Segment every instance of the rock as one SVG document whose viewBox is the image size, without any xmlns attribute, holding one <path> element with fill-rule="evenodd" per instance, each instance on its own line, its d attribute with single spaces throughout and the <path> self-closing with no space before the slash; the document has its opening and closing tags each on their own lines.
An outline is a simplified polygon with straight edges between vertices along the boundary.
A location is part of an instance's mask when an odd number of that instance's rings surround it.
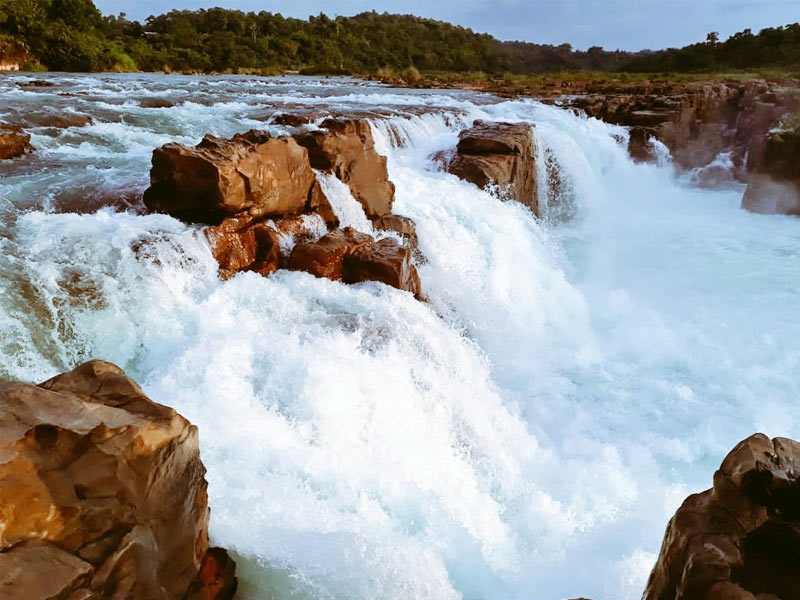
<svg viewBox="0 0 800 600">
<path fill-rule="evenodd" d="M 43 80 L 33 80 L 25 82 L 19 82 L 17 85 L 22 88 L 52 87 L 56 85 L 54 82 Z"/>
<path fill-rule="evenodd" d="M 643 600 L 750 599 L 798 600 L 800 593 L 797 575 L 800 571 L 800 443 L 784 438 L 769 439 L 762 434 L 756 434 L 737 445 L 725 459 L 715 475 L 713 489 L 688 497 L 669 523 L 658 560 L 651 574 Z"/>
<path fill-rule="evenodd" d="M 226 550 L 219 548 L 210 548 L 204 558 L 197 576 L 186 595 L 185 600 L 230 600 L 234 597 L 238 587 L 238 582 L 235 576 L 236 570 L 235 562 L 231 559 Z"/>
<path fill-rule="evenodd" d="M 344 257 L 342 276 L 343 281 L 350 284 L 367 281 L 378 281 L 399 289 L 411 292 L 416 298 L 421 298 L 421 286 L 416 268 L 411 264 L 412 252 L 410 248 L 401 245 L 393 239 L 383 239 L 371 244 L 367 244 L 356 248 L 347 253 Z"/>
<path fill-rule="evenodd" d="M 280 242 L 278 238 L 278 233 L 265 222 L 247 223 L 237 228 L 234 219 L 228 219 L 218 226 L 210 227 L 205 230 L 206 237 L 211 247 L 212 254 L 220 266 L 220 276 L 224 279 L 229 278 L 241 271 L 253 271 L 265 276 L 273 272 L 279 268 L 279 254 Z"/>
<path fill-rule="evenodd" d="M 630 131 L 628 146 L 628 152 L 632 159 L 637 162 L 650 162 L 655 160 L 654 150 L 651 140 L 655 137 L 655 133 L 652 128 L 640 127 L 633 127 Z"/>
<path fill-rule="evenodd" d="M 376 218 L 371 222 L 375 230 L 382 231 L 389 231 L 398 233 L 409 246 L 414 250 L 418 245 L 418 241 L 415 222 L 411 219 L 407 217 L 392 214 Z"/>
<path fill-rule="evenodd" d="M 334 280 L 342 280 L 344 256 L 374 241 L 372 237 L 348 227 L 341 230 L 336 230 L 323 237 L 316 242 L 297 244 L 291 252 L 288 269 L 305 271 L 319 277 L 324 277 Z"/>
<path fill-rule="evenodd" d="M 194 149 L 173 143 L 154 150 L 150 188 L 145 191 L 144 202 L 151 211 L 164 212 L 189 221 L 217 224 L 224 218 L 232 215 L 254 217 L 298 214 L 310 208 L 329 207 L 309 163 L 307 150 L 290 137 L 273 138 L 266 132 L 251 131 L 228 140 L 207 135 Z"/>
<path fill-rule="evenodd" d="M 800 131 L 777 131 L 767 135 L 762 143 L 751 146 L 748 164 L 750 174 L 747 188 L 742 201 L 742 207 L 753 212 L 768 214 L 784 214 L 800 216 Z"/>
<path fill-rule="evenodd" d="M 298 128 L 304 125 L 306 125 L 312 122 L 311 116 L 302 115 L 291 113 L 281 113 L 274 115 L 271 119 L 271 124 L 282 126 L 293 127 Z"/>
<path fill-rule="evenodd" d="M 145 98 L 140 103 L 141 108 L 149 108 L 153 109 L 160 108 L 171 108 L 175 106 L 174 102 L 170 100 L 162 98 Z"/>
<path fill-rule="evenodd" d="M 30 143 L 30 135 L 25 133 L 19 126 L 0 123 L 0 160 L 15 158 L 23 155 L 34 150 Z"/>
<path fill-rule="evenodd" d="M 534 141 L 530 124 L 493 123 L 476 121 L 471 128 L 460 133 L 456 154 L 449 163 L 448 171 L 484 189 L 494 185 L 498 186 L 502 195 L 506 198 L 515 200 L 528 206 L 535 214 L 540 215 L 537 194 L 534 158 Z"/>
<path fill-rule="evenodd" d="M 152 402 L 118 367 L 104 361 L 92 361 L 37 386 L 28 384 L 0 382 L 0 577 L 4 598 L 44 599 L 48 598 L 161 600 L 182 599 L 197 575 L 208 549 L 208 513 L 205 470 L 199 458 L 197 429 L 170 408 Z"/>
<path fill-rule="evenodd" d="M 369 121 L 363 120 L 348 120 L 328 119 L 321 124 L 323 130 L 315 131 L 296 136 L 298 143 L 307 148 L 312 167 L 336 175 L 340 180 L 348 185 L 354 198 L 361 203 L 368 217 L 373 218 L 390 214 L 395 192 L 394 184 L 388 180 L 387 158 L 376 153 Z"/>
<path fill-rule="evenodd" d="M 93 124 L 93 119 L 87 115 L 81 115 L 69 113 L 61 113 L 59 114 L 49 114 L 44 116 L 38 123 L 39 126 L 63 129 L 74 127 L 78 128 Z"/>
</svg>

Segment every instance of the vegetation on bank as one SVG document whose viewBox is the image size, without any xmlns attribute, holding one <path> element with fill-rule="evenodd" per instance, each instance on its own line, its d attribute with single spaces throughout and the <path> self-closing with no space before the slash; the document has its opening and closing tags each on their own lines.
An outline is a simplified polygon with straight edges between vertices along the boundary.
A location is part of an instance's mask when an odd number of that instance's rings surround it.
<svg viewBox="0 0 800 600">
<path fill-rule="evenodd" d="M 323 14 L 303 20 L 266 12 L 250 13 L 217 8 L 193 11 L 172 11 L 140 23 L 126 19 L 125 15 L 103 16 L 91 0 L 0 0 L 0 37 L 24 49 L 29 57 L 26 67 L 65 71 L 159 71 L 273 74 L 287 69 L 309 74 L 372 74 L 387 80 L 398 79 L 413 83 L 444 78 L 446 74 L 474 73 L 473 79 L 512 78 L 541 73 L 576 72 L 714 72 L 756 68 L 795 69 L 800 62 L 800 25 L 766 29 L 756 35 L 746 30 L 721 43 L 714 33 L 705 42 L 680 49 L 633 53 L 595 48 L 577 52 L 568 43 L 557 46 L 503 41 L 443 22 L 411 16 L 370 13 L 332 19 Z M 0 60 L 4 51 L 0 41 Z"/>
</svg>

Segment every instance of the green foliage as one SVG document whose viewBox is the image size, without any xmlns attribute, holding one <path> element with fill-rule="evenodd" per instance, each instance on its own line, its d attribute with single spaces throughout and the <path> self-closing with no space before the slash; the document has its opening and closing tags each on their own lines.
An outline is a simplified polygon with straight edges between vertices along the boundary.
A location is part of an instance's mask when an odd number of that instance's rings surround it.
<svg viewBox="0 0 800 600">
<path fill-rule="evenodd" d="M 127 20 L 124 15 L 103 17 L 91 0 L 0 0 L 0 33 L 26 48 L 33 58 L 51 70 L 80 71 L 129 70 L 243 73 L 274 73 L 284 69 L 317 74 L 377 74 L 380 79 L 420 82 L 422 73 L 488 73 L 489 79 L 541 73 L 610 71 L 675 72 L 714 71 L 760 68 L 786 68 L 800 64 L 800 24 L 765 30 L 754 36 L 748 29 L 721 43 L 716 33 L 710 33 L 705 42 L 678 49 L 634 54 L 595 47 L 577 52 L 568 44 L 556 46 L 516 42 L 501 42 L 488 35 L 442 22 L 407 15 L 367 12 L 351 17 L 330 18 L 323 14 L 302 20 L 266 12 L 245 12 L 216 8 L 193 11 L 172 11 L 140 23 Z"/>
<path fill-rule="evenodd" d="M 705 42 L 695 44 L 678 49 L 674 48 L 655 52 L 640 53 L 625 65 L 624 70 L 639 72 L 660 72 L 669 71 L 692 72 L 715 72 L 752 69 L 796 69 L 800 61 L 800 24 L 794 24 L 783 27 L 767 28 L 754 35 L 750 29 L 734 34 L 724 42 L 720 42 L 716 32 L 709 33 Z"/>
</svg>

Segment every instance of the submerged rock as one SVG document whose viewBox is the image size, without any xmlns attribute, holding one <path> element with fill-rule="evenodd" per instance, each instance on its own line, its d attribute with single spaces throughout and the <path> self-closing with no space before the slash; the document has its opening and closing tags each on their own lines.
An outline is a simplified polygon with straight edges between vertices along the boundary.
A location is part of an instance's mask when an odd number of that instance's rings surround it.
<svg viewBox="0 0 800 600">
<path fill-rule="evenodd" d="M 503 195 L 526 205 L 536 214 L 540 215 L 537 195 L 534 144 L 531 124 L 494 123 L 476 121 L 473 127 L 461 133 L 455 154 L 449 163 L 448 170 L 459 177 L 484 189 L 497 185 Z"/>
<path fill-rule="evenodd" d="M 353 196 L 363 207 L 368 217 L 373 218 L 390 214 L 394 199 L 395 189 L 394 185 L 388 178 L 387 159 L 375 150 L 371 128 L 368 120 L 351 120 L 327 119 L 322 124 L 322 130 L 310 132 L 296 137 L 298 143 L 308 149 L 309 157 L 313 168 L 332 173 L 349 187 Z"/>
<path fill-rule="evenodd" d="M 776 131 L 766 136 L 762 144 L 754 144 L 751 148 L 748 164 L 750 171 L 748 185 L 743 198 L 742 207 L 753 212 L 769 214 L 784 214 L 800 216 L 800 131 Z"/>
<path fill-rule="evenodd" d="M 693 600 L 697 599 L 764 600 L 798 600 L 800 594 L 800 443 L 784 438 L 769 439 L 762 434 L 756 434 L 737 445 L 725 459 L 715 475 L 713 489 L 688 497 L 669 523 L 659 557 L 651 575 L 644 596 L 644 600 Z"/>
<path fill-rule="evenodd" d="M 228 140 L 208 135 L 194 148 L 172 143 L 155 150 L 152 158 L 151 187 L 145 192 L 144 201 L 149 210 L 166 213 L 190 221 L 217 224 L 226 217 L 246 215 L 253 217 L 272 215 L 284 216 L 301 213 L 312 207 L 327 205 L 310 165 L 307 151 L 290 137 L 273 138 L 266 132 L 251 131 Z"/>
<path fill-rule="evenodd" d="M 397 233 L 412 249 L 416 249 L 418 245 L 418 240 L 416 230 L 416 224 L 411 218 L 393 214 L 376 218 L 371 222 L 375 230 L 382 231 L 389 231 Z"/>
<path fill-rule="evenodd" d="M 0 382 L 0 584 L 3 598 L 33 600 L 52 598 L 117 598 L 151 600 L 182 599 L 197 576 L 208 550 L 208 513 L 205 471 L 199 457 L 197 429 L 170 408 L 152 402 L 118 367 L 104 361 L 93 361 L 39 385 Z"/>
<path fill-rule="evenodd" d="M 30 143 L 30 135 L 24 132 L 21 127 L 13 125 L 0 123 L 0 160 L 16 158 L 34 150 Z"/>
</svg>

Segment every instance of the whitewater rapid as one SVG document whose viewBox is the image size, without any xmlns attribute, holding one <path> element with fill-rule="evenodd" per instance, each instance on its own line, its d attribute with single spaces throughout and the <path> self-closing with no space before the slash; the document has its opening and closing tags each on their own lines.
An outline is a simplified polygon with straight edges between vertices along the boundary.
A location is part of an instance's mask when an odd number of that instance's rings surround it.
<svg viewBox="0 0 800 600">
<path fill-rule="evenodd" d="M 154 400 L 174 407 L 199 427 L 202 458 L 208 470 L 212 542 L 236 552 L 244 598 L 409 599 L 638 598 L 657 554 L 667 521 L 687 494 L 710 487 L 712 473 L 730 447 L 754 431 L 799 438 L 795 406 L 800 390 L 800 221 L 789 217 L 753 215 L 740 210 L 741 188 L 699 189 L 673 173 L 667 159 L 659 165 L 636 165 L 626 155 L 624 130 L 531 101 L 505 101 L 471 93 L 399 90 L 347 80 L 53 75 L 54 88 L 18 88 L 23 75 L 0 78 L 0 119 L 26 123 L 38 153 L 0 167 L 0 377 L 41 381 L 92 357 L 113 361 L 127 371 Z M 378 149 L 389 157 L 389 175 L 398 190 L 393 212 L 414 218 L 425 263 L 418 266 L 427 303 L 377 283 L 346 285 L 295 272 L 278 272 L 267 278 L 248 272 L 222 283 L 201 231 L 164 215 L 144 215 L 139 202 L 153 148 L 169 141 L 195 144 L 207 131 L 221 136 L 265 125 L 265 117 L 288 110 L 371 116 Z M 455 144 L 459 131 L 477 119 L 534 122 L 541 191 L 551 204 L 543 219 L 440 171 L 430 156 Z M 54 130 L 35 124 L 41 110 L 78 112 L 95 118 L 89 127 Z M 176 105 L 152 110 L 138 106 L 147 98 L 169 98 Z M 358 211 L 346 213 L 348 223 L 367 225 Z M 323 182 L 338 195 L 337 181 Z"/>
</svg>

